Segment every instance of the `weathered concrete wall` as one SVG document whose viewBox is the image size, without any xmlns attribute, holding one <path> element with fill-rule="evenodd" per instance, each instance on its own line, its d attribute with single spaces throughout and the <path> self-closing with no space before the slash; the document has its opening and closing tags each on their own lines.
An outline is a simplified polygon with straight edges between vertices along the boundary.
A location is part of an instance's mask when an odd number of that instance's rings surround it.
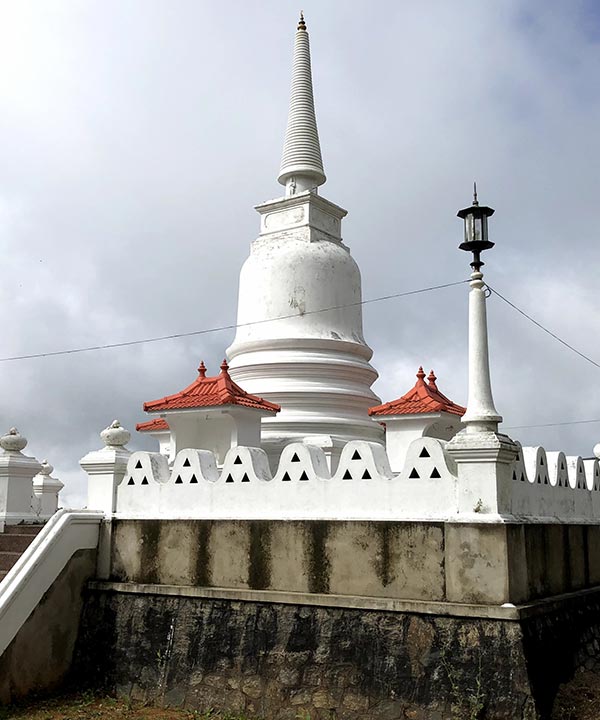
<svg viewBox="0 0 600 720">
<path fill-rule="evenodd" d="M 273 720 L 292 720 L 310 713 L 311 720 L 405 720 L 435 720 L 483 718 L 490 720 L 547 720 L 559 684 L 569 679 L 577 668 L 597 669 L 600 634 L 600 593 L 593 592 L 525 612 L 520 620 L 508 621 L 267 603 L 218 600 L 205 598 L 91 590 L 85 608 L 77 652 L 76 681 L 86 681 L 133 698 L 172 705 L 246 712 Z"/>
<path fill-rule="evenodd" d="M 121 520 L 113 522 L 110 578 L 114 581 L 301 592 L 499 605 L 522 602 L 595 586 L 600 583 L 600 528 L 595 526 L 482 524 L 352 521 L 277 521 Z"/>
<path fill-rule="evenodd" d="M 82 550 L 75 554 L 19 631 L 14 639 L 0 658 L 0 703 L 6 704 L 31 693 L 46 691 L 58 687 L 70 670 L 72 658 L 77 636 L 83 600 L 82 591 L 85 584 L 96 572 L 96 550 Z"/>
<path fill-rule="evenodd" d="M 284 521 L 141 521 L 116 521 L 113 528 L 112 579 L 151 583 L 279 590 L 287 591 L 442 599 L 444 595 L 444 534 L 442 524 Z"/>
</svg>

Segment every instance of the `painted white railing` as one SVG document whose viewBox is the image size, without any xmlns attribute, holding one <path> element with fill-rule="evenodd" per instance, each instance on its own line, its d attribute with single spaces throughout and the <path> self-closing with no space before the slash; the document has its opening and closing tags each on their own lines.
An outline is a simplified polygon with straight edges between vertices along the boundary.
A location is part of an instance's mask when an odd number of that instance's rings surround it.
<svg viewBox="0 0 600 720">
<path fill-rule="evenodd" d="M 122 517 L 143 517 L 256 519 L 395 519 L 420 514 L 427 503 L 429 511 L 424 517 L 446 517 L 455 505 L 456 485 L 453 462 L 444 452 L 445 442 L 430 438 L 422 438 L 412 444 L 407 455 L 407 471 L 396 477 L 391 471 L 383 445 L 365 441 L 352 441 L 343 448 L 337 470 L 331 476 L 324 452 L 319 447 L 294 442 L 283 449 L 277 471 L 272 475 L 265 452 L 257 448 L 238 447 L 230 449 L 219 472 L 212 452 L 201 450 L 181 450 L 170 469 L 165 457 L 157 453 L 135 452 L 130 457 L 125 475 L 117 488 L 116 514 Z"/>
<path fill-rule="evenodd" d="M 541 447 L 522 447 L 517 443 L 519 452 L 512 469 L 512 513 L 518 517 L 536 516 L 541 518 L 552 517 L 568 520 L 573 518 L 588 521 L 600 522 L 600 466 L 597 459 L 584 460 L 578 456 L 566 456 L 561 452 L 547 452 Z"/>
<path fill-rule="evenodd" d="M 59 575 L 73 554 L 79 550 L 97 548 L 100 524 L 104 517 L 102 512 L 59 510 L 48 522 L 0 583 L 0 657 L 12 641 L 23 624 Z"/>
<path fill-rule="evenodd" d="M 409 447 L 402 473 L 393 475 L 385 450 L 379 443 L 352 441 L 343 448 L 338 467 L 333 476 L 329 471 L 324 453 L 320 448 L 302 443 L 293 443 L 284 448 L 276 472 L 271 474 L 266 454 L 259 448 L 238 447 L 230 449 L 222 468 L 218 470 L 213 452 L 188 449 L 179 452 L 170 468 L 165 456 L 158 453 L 135 452 L 130 456 L 126 471 L 116 493 L 116 515 L 122 517 L 237 519 L 293 519 L 460 520 L 459 505 L 460 484 L 456 465 L 444 441 L 432 438 L 418 438 Z M 585 461 L 578 457 L 567 457 L 562 453 L 546 453 L 543 448 L 522 448 L 517 442 L 518 454 L 510 469 L 509 488 L 510 504 L 502 518 L 583 522 L 600 522 L 600 467 L 597 460 Z M 470 520 L 491 520 L 485 509 L 471 513 Z"/>
</svg>

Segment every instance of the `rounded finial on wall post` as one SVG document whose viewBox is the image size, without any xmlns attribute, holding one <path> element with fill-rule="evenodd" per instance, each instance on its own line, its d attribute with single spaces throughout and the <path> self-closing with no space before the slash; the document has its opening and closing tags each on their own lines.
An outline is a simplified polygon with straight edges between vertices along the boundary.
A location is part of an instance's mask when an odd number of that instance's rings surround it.
<svg viewBox="0 0 600 720">
<path fill-rule="evenodd" d="M 13 427 L 5 434 L 0 437 L 0 447 L 6 452 L 21 452 L 27 445 L 27 439 L 19 433 L 17 429 Z"/>
<path fill-rule="evenodd" d="M 40 471 L 39 474 L 45 476 L 50 476 L 51 474 L 54 470 L 54 466 L 53 466 L 47 462 L 49 461 L 45 459 L 41 462 L 41 466 L 42 466 Z"/>
<path fill-rule="evenodd" d="M 107 447 L 121 447 L 127 444 L 131 438 L 131 434 L 128 430 L 121 426 L 121 424 L 118 420 L 114 420 L 111 424 L 100 433 L 101 438 Z"/>
</svg>

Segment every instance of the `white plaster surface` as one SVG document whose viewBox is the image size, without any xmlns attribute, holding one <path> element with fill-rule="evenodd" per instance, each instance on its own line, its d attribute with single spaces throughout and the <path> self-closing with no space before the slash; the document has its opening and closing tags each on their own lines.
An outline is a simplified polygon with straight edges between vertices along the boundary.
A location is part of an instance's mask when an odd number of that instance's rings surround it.
<svg viewBox="0 0 600 720">
<path fill-rule="evenodd" d="M 6 524 L 31 523 L 36 522 L 37 517 L 32 508 L 33 492 L 33 477 L 41 470 L 42 466 L 36 458 L 24 455 L 21 451 L 27 444 L 27 440 L 23 437 L 14 428 L 0 439 L 0 445 L 3 449 L 0 453 L 0 532 Z"/>
<path fill-rule="evenodd" d="M 130 439 L 130 433 L 116 420 L 99 434 L 106 446 L 100 450 L 90 452 L 80 460 L 80 465 L 88 475 L 88 508 L 104 512 L 108 516 L 112 515 L 116 506 L 116 490 L 117 486 L 124 476 L 131 453 L 125 446 Z"/>
<path fill-rule="evenodd" d="M 399 473 L 404 466 L 408 449 L 411 443 L 416 439 L 427 436 L 445 440 L 449 440 L 464 427 L 458 416 L 445 412 L 423 413 L 411 415 L 381 416 L 372 419 L 385 422 L 386 429 L 385 438 L 386 449 L 391 467 L 394 472 Z"/>
<path fill-rule="evenodd" d="M 312 519 L 441 520 L 463 522 L 501 522 L 506 521 L 599 523 L 600 517 L 600 467 L 597 460 L 585 462 L 578 458 L 567 459 L 562 453 L 547 453 L 541 448 L 525 448 L 496 433 L 462 433 L 450 442 L 428 437 L 418 438 L 409 445 L 402 473 L 393 473 L 383 445 L 367 441 L 351 441 L 342 448 L 337 469 L 332 474 L 324 451 L 316 445 L 294 442 L 285 447 L 273 474 L 265 450 L 251 447 L 231 448 L 220 470 L 212 452 L 192 449 L 180 451 L 170 469 L 165 457 L 157 453 L 138 452 L 131 454 L 125 475 L 117 489 L 116 517 L 236 519 Z M 572 481 L 563 465 L 571 465 Z"/>
<path fill-rule="evenodd" d="M 343 447 L 337 469 L 332 476 L 323 449 L 304 443 L 292 443 L 284 448 L 276 472 L 272 475 L 266 453 L 258 448 L 233 448 L 227 455 L 222 470 L 218 471 L 213 457 L 206 451 L 187 450 L 178 454 L 171 472 L 161 455 L 138 452 L 131 456 L 126 474 L 117 491 L 117 516 L 142 517 L 297 519 L 313 518 L 332 519 L 392 519 L 420 515 L 427 502 L 431 517 L 444 517 L 453 509 L 456 479 L 449 470 L 453 462 L 444 454 L 444 442 L 424 437 L 415 442 L 409 455 L 412 468 L 394 477 L 382 444 L 365 441 L 353 441 Z M 414 466 L 419 474 L 419 479 L 409 477 Z M 425 447 L 427 457 L 420 457 Z"/>
<path fill-rule="evenodd" d="M 326 435 L 332 437 L 334 466 L 342 446 L 352 439 L 379 441 L 383 438 L 383 429 L 368 416 L 368 409 L 380 401 L 370 388 L 378 375 L 369 362 L 372 354 L 363 337 L 360 272 L 348 249 L 341 241 L 340 223 L 346 212 L 318 195 L 306 192 L 295 196 L 265 203 L 257 208 L 262 218 L 260 236 L 254 243 L 240 274 L 237 329 L 234 341 L 228 350 L 231 377 L 247 391 L 280 405 L 283 409 L 276 416 L 262 418 L 261 446 L 267 451 L 274 468 L 285 445 L 311 435 Z"/>
<path fill-rule="evenodd" d="M 467 432 L 496 431 L 502 419 L 495 408 L 492 393 L 489 364 L 487 320 L 485 289 L 482 272 L 476 272 L 471 273 L 471 278 L 469 298 L 469 345 L 468 349 L 469 365 L 469 378 L 467 412 L 462 419 L 467 427 Z"/>
<path fill-rule="evenodd" d="M 58 509 L 58 496 L 64 485 L 59 479 L 53 478 L 51 474 L 54 468 L 45 459 L 42 463 L 40 472 L 34 477 L 32 482 L 33 488 L 32 505 L 32 509 L 40 521 L 47 521 Z"/>
<path fill-rule="evenodd" d="M 298 28 L 295 38 L 290 105 L 281 166 L 278 181 L 286 187 L 286 195 L 292 195 L 303 190 L 315 188 L 324 183 L 326 178 L 324 174 L 314 106 L 311 66 L 309 36 L 303 22 Z"/>
</svg>

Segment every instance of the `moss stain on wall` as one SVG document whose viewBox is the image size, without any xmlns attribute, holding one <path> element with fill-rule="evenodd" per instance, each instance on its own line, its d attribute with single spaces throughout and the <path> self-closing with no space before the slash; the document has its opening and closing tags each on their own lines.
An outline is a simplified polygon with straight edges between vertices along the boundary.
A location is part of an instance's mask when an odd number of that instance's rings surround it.
<svg viewBox="0 0 600 720">
<path fill-rule="evenodd" d="M 212 585 L 211 570 L 211 537 L 213 522 L 209 520 L 195 522 L 196 542 L 196 557 L 193 577 L 193 581 L 196 586 L 209 587 Z"/>
<path fill-rule="evenodd" d="M 251 589 L 261 590 L 266 589 L 270 586 L 271 578 L 271 551 L 270 544 L 271 540 L 270 525 L 269 521 L 251 521 L 249 531 L 250 535 L 249 554 L 249 567 L 248 584 Z"/>
<path fill-rule="evenodd" d="M 159 556 L 158 558 L 161 528 L 161 522 L 158 520 L 145 520 L 142 524 L 142 530 L 140 542 L 141 564 L 141 576 L 140 583 L 156 584 L 160 583 L 160 579 Z"/>
<path fill-rule="evenodd" d="M 386 587 L 395 579 L 392 566 L 392 550 L 390 545 L 393 541 L 395 533 L 394 532 L 395 528 L 392 524 L 383 522 L 374 524 L 377 534 L 378 544 L 378 548 L 375 565 L 376 572 L 383 586 Z"/>
<path fill-rule="evenodd" d="M 314 521 L 306 524 L 305 546 L 307 557 L 309 589 L 310 593 L 329 593 L 330 581 L 330 564 L 327 552 L 327 540 L 329 533 L 330 526 L 328 522 L 324 521 Z"/>
</svg>

